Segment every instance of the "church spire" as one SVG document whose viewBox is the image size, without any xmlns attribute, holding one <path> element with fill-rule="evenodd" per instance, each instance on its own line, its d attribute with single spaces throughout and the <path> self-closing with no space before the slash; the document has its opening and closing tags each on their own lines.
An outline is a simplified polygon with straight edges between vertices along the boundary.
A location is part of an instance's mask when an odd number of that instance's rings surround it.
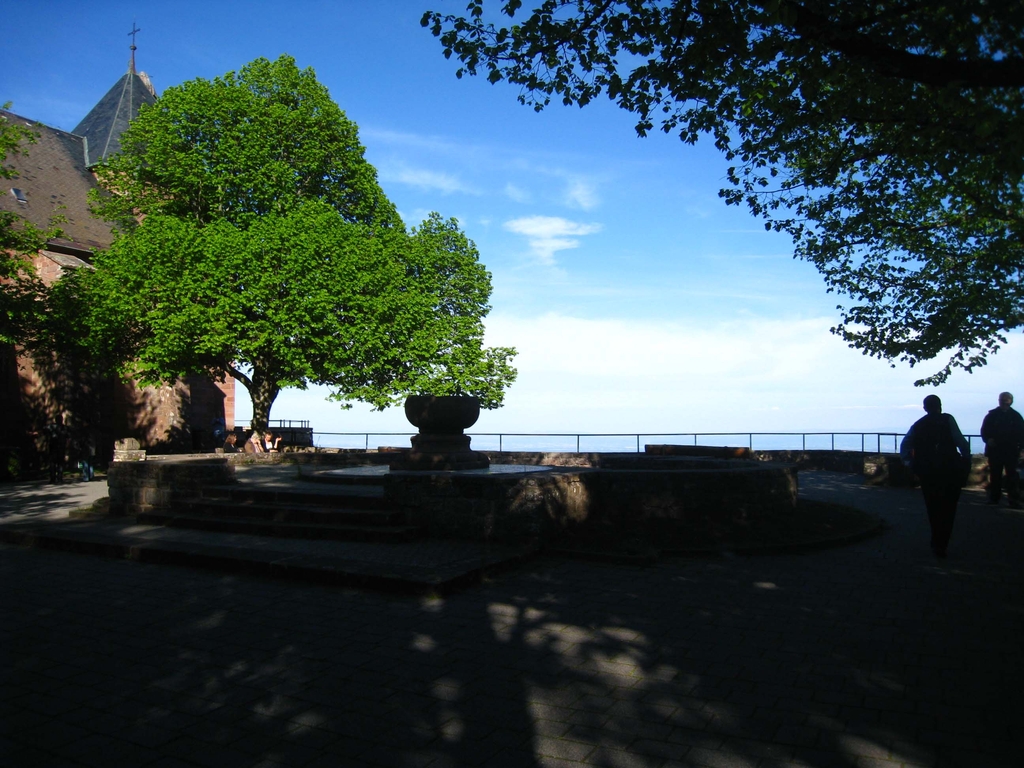
<svg viewBox="0 0 1024 768">
<path fill-rule="evenodd" d="M 134 19 L 133 22 L 133 30 L 127 34 L 132 37 L 132 42 L 130 46 L 131 56 L 130 54 L 129 74 L 136 74 L 135 59 L 135 52 L 137 48 L 135 44 L 135 37 L 137 33 L 141 31 L 141 29 L 137 28 Z"/>
<path fill-rule="evenodd" d="M 129 35 L 132 39 L 129 69 L 73 130 L 74 134 L 85 137 L 87 154 L 86 165 L 91 166 L 120 151 L 120 136 L 127 128 L 131 120 L 135 118 L 143 104 L 152 105 L 156 99 L 156 94 L 147 75 L 136 71 L 135 58 L 135 37 L 140 30 L 133 20 L 133 28 Z"/>
</svg>

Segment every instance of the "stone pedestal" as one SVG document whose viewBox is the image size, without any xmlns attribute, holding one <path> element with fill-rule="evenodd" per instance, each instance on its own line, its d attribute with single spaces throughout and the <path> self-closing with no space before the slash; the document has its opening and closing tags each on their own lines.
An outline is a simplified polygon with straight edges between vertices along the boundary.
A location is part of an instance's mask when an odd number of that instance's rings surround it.
<svg viewBox="0 0 1024 768">
<path fill-rule="evenodd" d="M 113 459 L 115 462 L 136 461 L 145 461 L 147 457 L 146 451 L 141 449 L 139 441 L 134 438 L 127 438 L 115 442 Z"/>
<path fill-rule="evenodd" d="M 483 453 L 474 451 L 470 449 L 471 438 L 464 434 L 418 434 L 411 438 L 412 450 L 388 464 L 392 470 L 429 471 L 480 469 L 488 468 L 490 464 L 489 458 Z"/>
<path fill-rule="evenodd" d="M 423 395 L 408 397 L 405 404 L 406 416 L 412 424 L 420 429 L 420 433 L 411 438 L 412 450 L 388 463 L 392 470 L 422 471 L 435 471 L 481 469 L 489 467 L 490 460 L 485 454 L 470 450 L 471 438 L 462 431 L 474 424 L 479 416 L 479 400 L 470 396 L 446 396 L 440 397 Z"/>
</svg>

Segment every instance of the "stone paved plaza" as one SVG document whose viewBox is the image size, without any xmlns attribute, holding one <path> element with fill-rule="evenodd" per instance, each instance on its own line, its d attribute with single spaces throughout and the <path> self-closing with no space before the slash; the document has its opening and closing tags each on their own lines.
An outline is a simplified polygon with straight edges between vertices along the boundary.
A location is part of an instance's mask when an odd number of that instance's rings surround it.
<svg viewBox="0 0 1024 768">
<path fill-rule="evenodd" d="M 439 766 L 645 766 L 983 767 L 1024 765 L 1024 513 L 986 506 L 981 491 L 965 491 L 947 561 L 932 556 L 919 492 L 862 487 L 856 477 L 825 473 L 801 473 L 802 495 L 848 502 L 881 515 L 890 526 L 884 534 L 858 543 L 808 554 L 669 560 L 644 568 L 540 558 L 445 599 L 392 596 L 210 571 L 0 545 L 0 765 L 5 766 Z M 51 488 L 37 485 L 16 507 L 39 520 L 60 506 Z M 14 515 L 10 494 L 0 514 Z"/>
</svg>

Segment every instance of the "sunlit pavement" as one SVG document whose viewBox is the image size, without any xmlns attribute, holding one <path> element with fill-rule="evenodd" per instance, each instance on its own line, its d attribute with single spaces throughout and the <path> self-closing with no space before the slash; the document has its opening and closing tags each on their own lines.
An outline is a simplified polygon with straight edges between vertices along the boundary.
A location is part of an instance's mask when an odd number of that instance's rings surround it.
<svg viewBox="0 0 1024 768">
<path fill-rule="evenodd" d="M 15 518 L 25 522 L 44 521 L 59 521 L 67 519 L 69 511 L 90 506 L 93 502 L 107 495 L 107 487 L 105 479 L 99 479 L 89 482 L 83 482 L 77 478 L 68 480 L 59 484 L 52 484 L 44 480 L 13 483 L 0 483 L 0 522 L 8 522 Z"/>
<path fill-rule="evenodd" d="M 828 473 L 801 474 L 802 494 L 850 503 L 879 514 L 891 526 L 884 534 L 853 545 L 809 554 L 666 561 L 646 569 L 543 559 L 446 599 L 406 598 L 0 545 L 0 766 L 307 766 L 390 765 L 633 766 L 1020 766 L 1024 679 L 1024 512 L 985 506 L 980 491 L 965 492 L 946 561 L 930 553 L 923 504 L 916 491 L 860 487 L 857 478 Z M 63 495 L 52 504 L 80 506 L 79 500 Z"/>
</svg>

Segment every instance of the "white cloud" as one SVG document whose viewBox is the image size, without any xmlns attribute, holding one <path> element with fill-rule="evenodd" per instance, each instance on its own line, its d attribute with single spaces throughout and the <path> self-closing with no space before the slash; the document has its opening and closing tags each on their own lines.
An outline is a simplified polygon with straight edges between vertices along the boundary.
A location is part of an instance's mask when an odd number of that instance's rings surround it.
<svg viewBox="0 0 1024 768">
<path fill-rule="evenodd" d="M 554 255 L 557 251 L 572 249 L 579 246 L 579 241 L 573 238 L 599 232 L 602 228 L 600 224 L 574 222 L 560 217 L 532 216 L 506 221 L 503 228 L 526 237 L 533 254 L 541 263 L 550 266 L 555 265 Z"/>
<path fill-rule="evenodd" d="M 564 203 L 570 207 L 579 208 L 585 210 L 590 210 L 597 206 L 599 202 L 596 186 L 593 182 L 579 178 L 569 179 L 564 197 Z"/>
<path fill-rule="evenodd" d="M 414 208 L 411 212 L 406 212 L 399 209 L 398 213 L 407 226 L 419 227 L 423 221 L 427 219 L 433 211 L 426 208 Z"/>
<path fill-rule="evenodd" d="M 997 394 L 1024 369 L 1024 338 L 1019 333 L 986 367 L 971 375 L 959 373 L 937 390 L 913 388 L 912 383 L 922 372 L 861 356 L 828 332 L 833 319 L 825 317 L 788 321 L 780 318 L 710 319 L 686 323 L 622 318 L 595 319 L 551 313 L 529 317 L 494 313 L 486 319 L 486 344 L 518 347 L 519 377 L 507 393 L 504 408 L 482 413 L 472 432 L 539 433 L 641 433 L 649 436 L 703 432 L 736 432 L 740 437 L 722 438 L 722 444 L 746 444 L 746 433 L 823 432 L 877 433 L 902 432 L 920 416 L 922 397 L 936 390 L 947 412 L 953 413 L 965 434 L 976 434 L 987 410 L 994 407 Z M 331 437 L 330 432 L 412 432 L 400 406 L 378 413 L 359 403 L 349 412 L 325 401 L 326 387 L 283 391 L 274 407 L 274 417 L 311 419 L 324 445 L 363 446 L 363 438 Z M 248 419 L 252 413 L 245 390 L 238 388 L 237 419 Z M 369 445 L 408 445 L 408 438 L 375 434 Z M 648 442 L 674 442 L 682 438 L 651 438 Z M 828 436 L 813 444 L 808 447 L 827 447 Z"/>
<path fill-rule="evenodd" d="M 439 191 L 445 194 L 460 193 L 479 195 L 478 191 L 455 176 L 449 173 L 411 167 L 403 164 L 382 167 L 379 178 L 384 182 L 393 182 L 408 185 L 424 190 Z"/>
<path fill-rule="evenodd" d="M 530 202 L 531 197 L 528 191 L 510 182 L 506 184 L 505 191 L 506 196 L 515 202 L 520 203 L 525 203 Z"/>
<path fill-rule="evenodd" d="M 409 147 L 421 151 L 451 154 L 457 154 L 461 145 L 464 152 L 465 145 L 443 137 L 384 129 L 364 128 L 359 131 L 364 144 L 369 145 L 384 144 L 382 145 Z"/>
<path fill-rule="evenodd" d="M 791 320 L 767 317 L 679 322 L 619 318 L 595 319 L 549 313 L 538 316 L 493 315 L 487 319 L 487 344 L 517 346 L 519 377 L 507 395 L 505 407 L 480 419 L 477 429 L 484 431 L 685 433 L 690 432 L 893 432 L 906 429 L 919 416 L 921 399 L 934 390 L 912 387 L 922 371 L 865 357 L 828 332 L 835 318 L 819 317 Z M 947 411 L 955 415 L 965 433 L 976 433 L 986 410 L 992 406 L 1003 381 L 1013 378 L 1024 364 L 1024 339 L 1015 338 L 988 366 L 973 375 L 959 374 L 938 390 Z"/>
</svg>

